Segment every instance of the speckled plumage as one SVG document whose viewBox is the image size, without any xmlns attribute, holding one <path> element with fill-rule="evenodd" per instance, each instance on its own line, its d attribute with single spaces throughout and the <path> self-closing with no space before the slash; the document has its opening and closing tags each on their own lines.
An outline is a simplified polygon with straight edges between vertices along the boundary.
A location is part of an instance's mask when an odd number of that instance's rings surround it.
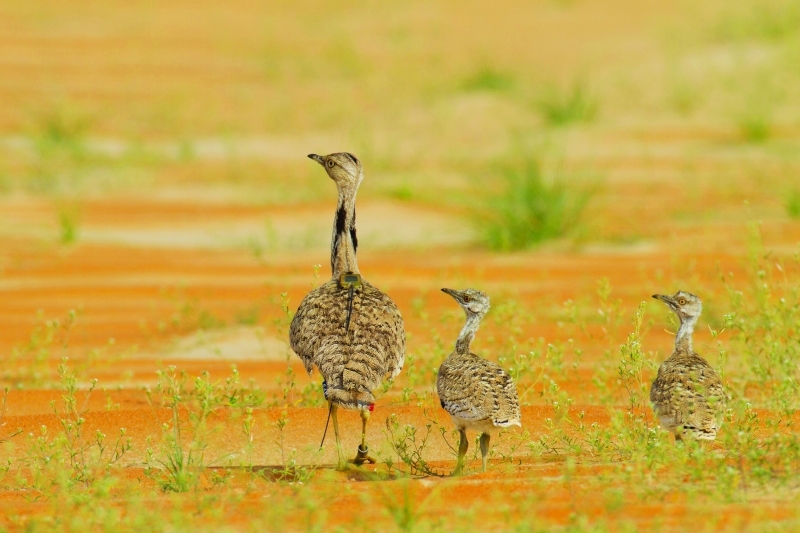
<svg viewBox="0 0 800 533">
<path fill-rule="evenodd" d="M 337 407 L 360 410 L 362 420 L 362 443 L 353 462 L 357 464 L 375 460 L 369 457 L 365 439 L 366 425 L 374 401 L 373 390 L 379 387 L 386 376 L 395 377 L 403 367 L 405 348 L 404 326 L 400 312 L 392 300 L 360 276 L 356 255 L 357 245 L 355 201 L 358 188 L 363 178 L 362 164 L 353 154 L 342 152 L 321 156 L 311 153 L 310 158 L 322 165 L 337 187 L 338 199 L 331 238 L 331 261 L 332 277 L 328 282 L 313 290 L 303 299 L 292 321 L 290 329 L 290 345 L 302 361 L 309 375 L 315 366 L 323 377 L 323 392 L 330 407 L 330 415 L 333 420 L 340 466 L 343 465 L 337 418 Z"/>
<path fill-rule="evenodd" d="M 698 297 L 690 293 L 680 291 L 673 295 L 653 295 L 654 298 L 664 301 L 679 317 L 681 324 L 676 336 L 675 349 L 671 356 L 663 362 L 652 385 L 650 396 L 654 411 L 662 426 L 674 434 L 677 440 L 687 437 L 702 440 L 714 440 L 721 425 L 726 401 L 726 397 L 721 380 L 709 363 L 692 349 L 693 328 L 702 311 L 702 303 Z"/>
<path fill-rule="evenodd" d="M 440 367 L 437 379 L 437 390 L 442 407 L 450 414 L 457 428 L 474 429 L 485 431 L 515 425 L 519 426 L 521 417 L 515 382 L 499 365 L 484 359 L 473 353 L 459 354 L 454 351 Z"/>
<path fill-rule="evenodd" d="M 455 349 L 440 366 L 437 378 L 437 390 L 442 408 L 449 413 L 461 436 L 458 465 L 454 474 L 460 474 L 463 464 L 463 457 L 467 450 L 466 429 L 482 432 L 481 445 L 484 472 L 486 468 L 486 457 L 491 432 L 499 428 L 521 425 L 521 415 L 516 387 L 512 378 L 499 366 L 478 356 L 470 351 L 470 344 L 478 328 L 480 321 L 489 309 L 489 298 L 483 293 L 474 289 L 459 291 L 441 289 L 453 297 L 464 308 L 467 320 L 457 340 Z"/>
<path fill-rule="evenodd" d="M 316 366 L 327 385 L 326 398 L 343 407 L 353 409 L 364 409 L 374 402 L 372 391 L 380 386 L 385 376 L 394 378 L 403 367 L 405 342 L 402 317 L 391 299 L 363 279 L 361 288 L 355 289 L 353 294 L 352 311 L 349 328 L 345 331 L 348 303 L 348 290 L 339 287 L 338 279 L 332 279 L 309 293 L 302 302 L 292 322 L 290 332 L 291 347 L 301 359 L 308 373 Z"/>
</svg>

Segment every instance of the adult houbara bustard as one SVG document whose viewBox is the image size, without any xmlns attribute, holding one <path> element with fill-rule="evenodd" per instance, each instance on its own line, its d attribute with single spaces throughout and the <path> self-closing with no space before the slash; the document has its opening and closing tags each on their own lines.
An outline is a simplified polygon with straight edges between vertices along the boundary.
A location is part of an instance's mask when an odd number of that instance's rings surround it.
<svg viewBox="0 0 800 533">
<path fill-rule="evenodd" d="M 659 368 L 651 389 L 650 396 L 654 411 L 663 427 L 674 434 L 677 442 L 686 437 L 702 440 L 714 440 L 722 422 L 726 399 L 722 383 L 718 375 L 705 359 L 694 352 L 692 345 L 692 337 L 695 325 L 702 311 L 702 301 L 695 295 L 681 290 L 672 296 L 657 294 L 652 297 L 663 301 L 678 316 L 680 324 L 675 340 L 675 349 L 671 356 L 664 361 Z"/>
<path fill-rule="evenodd" d="M 308 294 L 301 303 L 291 323 L 290 332 L 291 347 L 301 359 L 309 375 L 315 366 L 323 377 L 323 393 L 329 404 L 329 416 L 333 421 L 340 469 L 344 464 L 337 417 L 338 407 L 359 410 L 362 418 L 362 439 L 352 463 L 376 462 L 369 456 L 366 441 L 366 426 L 375 400 L 372 391 L 380 386 L 386 376 L 393 378 L 401 371 L 404 362 L 405 340 L 403 320 L 397 307 L 390 298 L 361 277 L 356 258 L 357 243 L 355 201 L 359 186 L 363 179 L 363 165 L 353 154 L 342 152 L 323 156 L 312 154 L 308 156 L 323 167 L 338 188 L 338 201 L 333 228 L 331 248 L 331 279 Z"/>
<path fill-rule="evenodd" d="M 470 352 L 470 345 L 482 319 L 490 308 L 489 298 L 483 292 L 473 289 L 459 291 L 445 288 L 441 290 L 453 297 L 465 311 L 466 322 L 457 339 L 454 351 L 448 356 L 439 369 L 437 379 L 437 390 L 442 407 L 449 413 L 460 435 L 457 465 L 452 475 L 461 475 L 464 464 L 464 457 L 468 448 L 466 429 L 476 430 L 481 433 L 480 446 L 482 457 L 482 469 L 485 473 L 491 432 L 501 428 L 521 425 L 521 416 L 518 397 L 514 381 L 501 367 Z"/>
</svg>

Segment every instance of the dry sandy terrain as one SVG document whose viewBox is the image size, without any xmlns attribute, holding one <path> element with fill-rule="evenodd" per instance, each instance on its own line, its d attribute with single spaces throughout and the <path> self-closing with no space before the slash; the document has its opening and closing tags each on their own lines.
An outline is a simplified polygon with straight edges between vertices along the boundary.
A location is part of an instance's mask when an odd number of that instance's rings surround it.
<svg viewBox="0 0 800 533">
<path fill-rule="evenodd" d="M 800 112 L 797 95 L 800 12 L 792 2 L 771 2 L 762 17 L 747 3 L 692 5 L 634 1 L 554 1 L 490 7 L 481 3 L 224 3 L 9 2 L 0 7 L 0 385 L 8 388 L 0 418 L 0 531 L 82 530 L 537 531 L 793 531 L 800 527 L 796 503 L 798 454 L 797 338 L 800 223 Z M 367 170 L 358 201 L 359 265 L 365 277 L 392 297 L 405 318 L 408 350 L 404 371 L 379 397 L 366 435 L 379 464 L 337 472 L 332 434 L 318 451 L 326 419 L 319 375 L 308 376 L 288 345 L 288 320 L 307 290 L 326 280 L 335 187 L 305 153 L 356 152 Z M 439 288 L 473 286 L 489 293 L 493 306 L 472 348 L 516 373 L 524 426 L 496 437 L 488 471 L 483 474 L 473 441 L 465 477 L 443 477 L 456 465 L 451 424 L 435 396 L 435 370 L 454 344 L 463 314 Z M 682 289 L 702 295 L 705 305 L 694 346 L 722 373 L 733 398 L 725 426 L 715 444 L 678 447 L 658 428 L 645 397 L 658 363 L 671 352 L 674 323 L 650 294 Z M 520 252 L 491 252 L 482 240 L 481 198 L 503 190 L 502 163 L 533 159 L 569 188 L 592 191 L 578 222 L 562 235 Z M 573 91 L 591 107 L 563 120 L 548 118 L 548 94 Z M 348 456 L 358 444 L 360 420 L 355 412 L 341 412 L 342 441 Z M 169 458 L 182 453 L 182 477 L 169 470 Z M 640 331 L 631 325 L 640 302 L 646 302 Z"/>
</svg>

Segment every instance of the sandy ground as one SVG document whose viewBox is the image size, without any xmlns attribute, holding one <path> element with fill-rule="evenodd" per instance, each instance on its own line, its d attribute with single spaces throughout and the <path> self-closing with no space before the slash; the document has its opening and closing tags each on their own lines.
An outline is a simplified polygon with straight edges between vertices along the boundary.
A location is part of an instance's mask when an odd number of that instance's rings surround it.
<svg viewBox="0 0 800 533">
<path fill-rule="evenodd" d="M 784 36 L 724 38 L 725 24 L 751 11 L 728 11 L 729 2 L 657 3 L 636 0 L 516 2 L 502 8 L 480 2 L 329 4 L 239 1 L 217 5 L 182 2 L 85 3 L 11 0 L 0 4 L 0 384 L 9 388 L 0 437 L 21 430 L 0 447 L 0 531 L 118 529 L 88 512 L 118 513 L 138 530 L 347 531 L 465 529 L 535 531 L 718 531 L 793 530 L 799 520 L 792 494 L 743 489 L 725 500 L 704 498 L 694 479 L 670 486 L 654 471 L 644 483 L 629 477 L 624 461 L 602 462 L 567 455 L 532 453 L 525 444 L 551 432 L 551 421 L 564 413 L 542 394 L 553 379 L 585 423 L 608 429 L 626 400 L 614 372 L 637 305 L 647 302 L 642 337 L 649 363 L 656 364 L 670 352 L 674 327 L 651 293 L 702 290 L 705 308 L 694 342 L 716 365 L 729 333 L 713 338 L 729 308 L 723 277 L 744 285 L 757 276 L 748 257 L 760 256 L 769 268 L 798 251 L 800 223 L 787 214 L 800 151 L 796 70 L 791 17 Z M 364 276 L 394 299 L 403 314 L 408 336 L 407 365 L 390 389 L 380 392 L 366 435 L 380 464 L 338 472 L 332 431 L 319 451 L 326 420 L 319 375 L 309 377 L 288 346 L 288 317 L 310 288 L 326 280 L 335 188 L 305 154 L 350 149 L 364 161 L 367 174 L 358 196 L 359 266 Z M 448 419 L 432 393 L 436 365 L 450 350 L 464 317 L 440 288 L 469 286 L 488 292 L 493 306 L 473 345 L 475 351 L 507 366 L 516 354 L 537 354 L 523 397 L 523 427 L 496 436 L 488 472 L 480 473 L 474 444 L 464 478 L 440 478 L 455 465 Z M 477 242 L 482 227 L 469 217 L 480 196 L 501 186 L 497 164 L 529 158 L 564 169 L 568 187 L 596 187 L 580 223 L 569 235 L 524 252 L 490 253 Z M 192 422 L 186 408 L 173 413 L 158 388 L 170 369 L 223 386 L 236 365 L 241 388 L 265 396 L 249 415 L 244 408 L 218 408 L 210 415 L 198 490 L 178 495 L 163 491 L 148 463 L 168 440 L 170 424 Z M 109 470 L 115 482 L 87 493 L 23 488 L 11 479 L 34 478 L 29 456 L 52 457 L 35 444 L 61 436 L 64 393 L 56 368 L 63 357 L 76 377 L 85 435 L 117 435 L 123 427 L 133 447 Z M 433 432 L 423 452 L 435 474 L 408 478 L 389 465 L 391 423 Z M 574 86 L 599 107 L 596 116 L 567 124 L 548 124 L 539 102 L 550 89 L 565 98 Z M 340 416 L 343 448 L 351 456 L 359 442 L 360 418 L 346 410 Z M 750 118 L 768 123 L 766 138 L 747 138 Z M 542 358 L 550 345 L 565 349 L 563 368 Z M 734 353 L 725 370 L 735 374 L 739 363 Z"/>
<path fill-rule="evenodd" d="M 5 236 L 0 308 L 2 349 L 19 359 L 7 359 L 6 370 L 23 388 L 9 392 L 4 428 L 21 428 L 10 458 L 25 456 L 24 436 L 60 427 L 52 408 L 63 400 L 53 371 L 59 358 L 68 355 L 84 389 L 91 378 L 100 384 L 86 401 L 86 432 L 113 435 L 124 427 L 134 447 L 113 470 L 124 478 L 156 488 L 143 469 L 147 448 L 162 438 L 162 424 L 171 420 L 171 412 L 145 393 L 157 386 L 156 372 L 172 365 L 194 377 L 208 371 L 212 380 L 224 380 L 235 363 L 243 382 L 262 389 L 269 398 L 280 398 L 289 368 L 297 381 L 287 399 L 290 405 L 303 401 L 303 388 L 313 401 L 320 401 L 318 377 L 309 378 L 288 347 L 280 294 L 285 292 L 290 308 L 326 274 L 323 266 L 315 282 L 313 263 L 325 261 L 325 249 L 259 255 L 234 246 L 164 247 L 158 239 L 150 246 L 126 241 L 112 245 L 90 238 L 70 246 L 28 236 Z M 580 364 L 560 385 L 577 401 L 572 412 L 583 412 L 585 423 L 609 424 L 609 409 L 593 403 L 592 367 L 605 361 L 605 350 L 624 337 L 632 308 L 661 287 L 657 278 L 681 277 L 682 264 L 673 260 L 663 244 L 655 242 L 645 247 L 594 247 L 573 251 L 544 251 L 498 256 L 476 251 L 441 248 L 397 252 L 390 249 L 362 253 L 360 264 L 364 275 L 393 295 L 406 319 L 411 354 L 441 335 L 445 351 L 459 329 L 460 314 L 438 290 L 443 285 L 475 285 L 494 295 L 497 308 L 512 298 L 538 311 L 517 337 L 562 342 L 573 336 L 586 353 Z M 207 452 L 209 472 L 228 472 L 228 487 L 250 487 L 233 515 L 243 526 L 259 515 L 251 499 L 283 489 L 277 481 L 253 481 L 240 468 L 249 463 L 268 478 L 290 457 L 302 465 L 322 465 L 313 475 L 320 494 L 330 492 L 339 483 L 348 483 L 349 495 L 331 496 L 336 508 L 336 523 L 348 524 L 357 516 L 386 520 L 384 514 L 362 510 L 362 499 L 411 491 L 431 521 L 452 500 L 463 513 L 499 499 L 510 490 L 515 498 L 504 503 L 513 515 L 524 505 L 535 505 L 537 519 L 553 524 L 569 524 L 578 504 L 582 514 L 613 523 L 635 523 L 638 527 L 681 528 L 682 519 L 700 511 L 686 497 L 674 493 L 660 505 L 631 500 L 619 508 L 608 504 L 609 495 L 564 488 L 564 460 L 535 460 L 517 442 L 523 430 L 533 437 L 547 432 L 547 419 L 556 415 L 552 406 L 540 404 L 533 395 L 526 398 L 522 429 L 497 436 L 489 473 L 480 475 L 474 455 L 468 476 L 454 482 L 433 477 L 412 481 L 372 481 L 382 488 L 367 488 L 369 475 L 386 475 L 385 464 L 343 473 L 335 472 L 336 450 L 330 434 L 322 451 L 317 450 L 328 411 L 323 407 L 260 407 L 252 412 L 252 445 L 245 454 L 241 412 L 219 408 L 211 418 Z M 387 418 L 422 429 L 432 420 L 449 428 L 449 419 L 435 403 L 403 402 L 399 391 L 409 382 L 402 374 L 393 388 L 378 401 L 366 434 L 374 453 L 389 457 Z M 625 319 L 612 333 L 599 327 L 582 333 L 563 326 L 563 301 L 593 294 L 599 279 L 608 278 Z M 143 206 L 140 211 L 98 201 L 85 206 L 87 235 L 93 235 L 92 227 L 134 228 L 145 235 L 144 223 L 167 226 L 182 210 Z M 766 501 L 725 508 L 725 519 L 715 527 L 794 518 L 793 511 Z M 694 253 L 692 277 L 707 284 L 720 269 L 739 274 L 744 267 L 737 255 Z M 51 319 L 62 320 L 39 367 L 39 380 L 13 367 L 31 359 L 30 345 Z M 444 474 L 454 467 L 453 444 L 434 434 L 424 452 L 433 470 Z M 358 444 L 360 420 L 356 412 L 340 413 L 343 448 L 348 456 Z M 31 226 L 45 223 L 50 214 L 41 202 L 10 201 L 7 213 L 28 213 Z M 0 499 L 7 516 L 24 517 L 38 508 L 7 490 Z M 476 350 L 490 354 L 503 325 L 489 320 L 475 342 Z M 238 223 L 248 210 L 226 209 L 202 215 L 207 224 Z M 646 337 L 658 354 L 669 348 L 670 336 L 656 325 Z M 603 464 L 577 464 L 572 476 L 594 480 L 605 470 Z M 68 334 L 63 327 L 71 309 L 78 312 Z M 700 342 L 711 342 L 706 332 L 698 331 Z M 431 383 L 416 387 L 422 393 L 431 390 Z M 280 418 L 287 420 L 283 432 L 277 430 Z"/>
</svg>

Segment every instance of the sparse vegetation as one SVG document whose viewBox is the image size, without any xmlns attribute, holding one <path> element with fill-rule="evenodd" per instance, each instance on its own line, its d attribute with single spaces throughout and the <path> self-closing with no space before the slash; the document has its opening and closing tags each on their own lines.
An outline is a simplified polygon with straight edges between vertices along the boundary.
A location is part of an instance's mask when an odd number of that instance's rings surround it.
<svg viewBox="0 0 800 533">
<path fill-rule="evenodd" d="M 163 492 L 186 492 L 196 490 L 205 475 L 213 485 L 221 482 L 225 479 L 207 468 L 225 459 L 225 455 L 217 455 L 209 451 L 209 439 L 214 432 L 220 431 L 219 424 L 215 424 L 217 412 L 224 408 L 252 414 L 251 410 L 264 402 L 264 396 L 257 390 L 248 390 L 241 387 L 238 371 L 234 365 L 231 376 L 222 383 L 213 383 L 206 372 L 189 382 L 189 376 L 173 367 L 158 371 L 159 380 L 153 394 L 148 388 L 147 393 L 148 400 L 153 407 L 165 408 L 170 418 L 162 422 L 160 438 L 148 448 L 145 473 L 157 482 Z M 250 444 L 251 422 L 245 426 L 246 446 Z"/>
<path fill-rule="evenodd" d="M 71 332 L 79 315 L 78 311 L 70 310 L 65 318 L 46 320 L 42 311 L 37 313 L 37 323 L 34 327 L 28 339 L 13 349 L 10 357 L 4 361 L 2 377 L 6 382 L 13 383 L 16 387 L 31 386 L 42 386 L 55 376 L 53 362 L 64 356 L 64 352 L 68 344 Z"/>
<path fill-rule="evenodd" d="M 451 12 L 418 0 L 402 3 L 203 3 L 177 25 L 171 3 L 94 3 L 91 9 L 67 3 L 9 2 L 0 9 L 13 59 L 4 63 L 0 115 L 0 406 L 0 531 L 468 531 L 564 532 L 678 531 L 690 524 L 699 531 L 798 530 L 799 388 L 800 256 L 793 252 L 800 209 L 796 148 L 800 93 L 800 8 L 796 0 L 731 0 L 724 5 L 675 3 L 653 6 L 609 1 L 601 5 L 565 0 L 488 5 L 467 2 Z M 334 186 L 303 155 L 326 150 L 352 150 L 366 165 L 359 215 L 360 262 L 397 302 L 406 321 L 407 349 L 403 373 L 379 389 L 367 439 L 378 464 L 334 472 L 332 438 L 317 450 L 327 408 L 318 375 L 309 377 L 286 343 L 288 326 L 302 294 L 329 278 L 325 260 Z M 461 312 L 439 302 L 441 286 L 486 289 L 493 306 L 476 340 L 476 351 L 504 367 L 517 381 L 524 427 L 494 435 L 488 473 L 480 475 L 478 446 L 471 442 L 463 479 L 449 479 L 458 440 L 434 393 L 435 375 L 461 325 Z M 694 346 L 720 373 L 731 398 L 716 442 L 676 445 L 653 417 L 647 393 L 656 368 L 670 350 L 675 323 L 647 297 L 656 289 L 697 291 L 706 303 Z M 358 414 L 342 410 L 339 416 L 348 451 L 358 438 Z M 764 239 L 745 240 L 745 222 L 762 218 Z M 601 190 L 570 168 L 609 177 Z M 496 251 L 531 249 L 556 238 L 563 242 L 524 254 L 492 254 Z M 411 235 L 421 221 L 437 245 Z M 519 145 L 548 147 L 520 155 Z M 489 251 L 469 248 L 476 235 Z M 475 218 L 474 233 L 458 224 Z M 428 224 L 430 214 L 451 224 Z"/>
<path fill-rule="evenodd" d="M 537 159 L 525 159 L 516 165 L 500 167 L 498 173 L 505 186 L 504 190 L 496 196 L 491 196 L 477 217 L 476 222 L 488 247 L 498 251 L 509 251 L 529 248 L 549 239 L 563 237 L 576 226 L 585 207 L 592 195 L 592 189 L 562 172 L 545 172 Z"/>
<path fill-rule="evenodd" d="M 800 219 L 800 190 L 793 190 L 786 193 L 785 200 L 785 206 L 787 213 L 791 218 L 796 219 Z"/>
<path fill-rule="evenodd" d="M 3 391 L 2 403 L 0 401 L 0 445 L 18 435 L 23 431 L 18 428 L 8 429 L 4 420 L 7 409 L 8 386 Z M 2 481 L 2 477 L 6 472 L 9 465 L 10 467 L 10 460 L 6 465 L 0 466 L 0 481 Z"/>
<path fill-rule="evenodd" d="M 83 491 L 110 480 L 111 470 L 131 448 L 131 441 L 126 435 L 126 428 L 119 428 L 117 435 L 109 439 L 100 429 L 91 434 L 87 429 L 87 402 L 97 382 L 92 382 L 84 393 L 83 403 L 78 400 L 79 391 L 75 374 L 69 370 L 66 357 L 58 367 L 62 390 L 60 407 L 55 401 L 50 403 L 58 424 L 56 429 L 42 424 L 37 433 L 29 433 L 27 440 L 27 447 L 20 460 L 7 462 L 6 475 L 13 466 L 16 475 L 6 487 L 12 487 L 17 490 L 28 490 L 45 498 L 56 489 Z"/>
<path fill-rule="evenodd" d="M 444 438 L 447 430 L 425 413 L 427 423 L 424 429 L 401 423 L 396 415 L 389 416 L 386 420 L 386 434 L 392 450 L 408 470 L 407 473 L 412 476 L 431 476 L 442 477 L 446 475 L 431 466 L 424 457 L 424 453 L 432 432 Z M 390 473 L 396 469 L 394 459 L 390 456 L 384 459 Z M 448 440 L 448 445 L 455 455 L 456 451 Z"/>
<path fill-rule="evenodd" d="M 770 137 L 772 125 L 769 115 L 764 112 L 749 112 L 739 118 L 738 126 L 742 137 L 745 141 L 755 143 L 765 142 Z"/>
<path fill-rule="evenodd" d="M 70 244 L 74 243 L 77 239 L 78 234 L 79 216 L 75 209 L 66 208 L 59 210 L 60 240 L 62 244 Z"/>
<path fill-rule="evenodd" d="M 775 42 L 789 39 L 800 33 L 800 5 L 794 0 L 776 0 L 756 1 L 749 0 L 745 1 L 734 2 L 727 6 L 715 31 L 716 35 L 720 40 L 727 41 L 758 40 L 758 41 Z"/>
<path fill-rule="evenodd" d="M 532 462 L 551 461 L 562 474 L 563 487 L 547 489 L 552 495 L 566 491 L 568 501 L 585 500 L 611 480 L 622 492 L 645 502 L 659 500 L 676 490 L 688 490 L 707 505 L 724 505 L 767 491 L 778 496 L 794 488 L 792 474 L 800 464 L 800 446 L 793 424 L 798 404 L 795 333 L 800 307 L 797 289 L 800 259 L 776 260 L 754 239 L 746 278 L 737 280 L 725 273 L 719 289 L 730 297 L 720 321 L 709 315 L 707 322 L 719 324 L 701 350 L 721 370 L 732 400 L 716 447 L 690 442 L 677 448 L 649 411 L 647 388 L 660 358 L 652 349 L 664 350 L 649 337 L 644 302 L 633 313 L 633 326 L 626 326 L 624 316 L 632 311 L 613 298 L 609 280 L 600 280 L 595 301 L 566 302 L 561 314 L 574 334 L 603 328 L 595 342 L 612 344 L 629 330 L 626 341 L 599 359 L 580 391 L 571 386 L 581 374 L 584 341 L 545 344 L 536 339 L 515 340 L 532 322 L 531 310 L 515 298 L 500 298 L 486 326 L 488 338 L 509 340 L 490 350 L 515 378 L 523 405 L 548 413 L 542 430 L 501 432 L 490 471 L 523 474 Z M 316 512 L 326 488 L 325 472 L 288 438 L 294 420 L 290 406 L 305 394 L 289 366 L 280 383 L 274 418 L 264 426 L 265 393 L 252 386 L 242 387 L 236 367 L 224 381 L 213 381 L 207 372 L 194 378 L 172 366 L 159 372 L 155 389 L 148 394 L 159 430 L 149 435 L 143 470 L 156 491 L 197 493 L 199 509 L 215 508 L 203 495 L 211 494 L 237 509 L 240 502 L 228 488 L 245 474 L 249 484 L 277 484 L 271 496 L 320 526 L 328 520 Z M 88 401 L 97 383 L 90 380 L 83 390 L 64 360 L 57 370 L 64 401 L 53 407 L 58 424 L 29 435 L 19 459 L 9 459 L 0 470 L 0 481 L 7 490 L 34 490 L 48 505 L 83 494 L 86 502 L 117 497 L 101 487 L 120 485 L 118 473 L 132 465 L 122 461 L 143 451 L 121 426 L 112 440 L 103 432 L 90 430 Z M 410 387 L 405 404 L 419 408 L 426 424 L 409 423 L 389 409 L 385 432 L 388 449 L 379 453 L 383 465 L 374 473 L 357 474 L 377 488 L 355 493 L 403 531 L 436 524 L 431 511 L 449 498 L 451 484 L 430 490 L 409 478 L 443 477 L 456 454 L 452 427 L 442 423 L 428 382 L 446 350 L 435 337 L 408 361 L 404 379 Z M 279 463 L 261 468 L 255 458 L 266 444 L 275 450 Z M 521 523 L 498 509 L 482 509 L 482 519 Z M 594 515 L 574 515 L 575 530 L 584 530 L 596 522 Z M 90 523 L 103 519 L 78 503 L 75 515 Z M 604 475 L 595 478 L 582 473 L 593 465 L 603 465 Z M 587 412 L 584 402 L 593 397 L 602 414 Z M 291 317 L 286 297 L 280 303 L 283 322 Z M 455 514 L 446 523 L 475 520 L 475 516 Z M 153 508 L 141 515 L 153 521 L 165 511 Z M 610 498 L 607 516 L 614 516 L 620 500 Z M 427 326 L 435 326 L 430 314 L 418 314 Z M 477 469 L 477 445 L 468 460 Z M 125 497 L 125 506 L 138 506 L 136 497 Z M 439 449 L 444 449 L 450 462 L 442 464 Z M 4 444 L 21 443 L 19 435 Z"/>
<path fill-rule="evenodd" d="M 495 69 L 486 65 L 477 70 L 475 73 L 466 79 L 463 85 L 465 90 L 470 91 L 502 91 L 513 88 L 514 84 L 514 80 L 513 76 Z"/>
<path fill-rule="evenodd" d="M 74 157 L 79 159 L 83 157 L 85 150 L 85 143 L 87 135 L 91 127 L 91 120 L 71 106 L 63 105 L 51 109 L 38 117 L 35 121 L 34 136 L 39 154 L 45 156 L 51 156 L 62 150 L 68 152 Z"/>
<path fill-rule="evenodd" d="M 599 107 L 597 99 L 592 95 L 584 81 L 578 79 L 566 88 L 553 83 L 546 85 L 540 90 L 535 102 L 535 106 L 547 123 L 553 126 L 565 126 L 573 123 L 590 122 L 595 118 Z"/>
</svg>

